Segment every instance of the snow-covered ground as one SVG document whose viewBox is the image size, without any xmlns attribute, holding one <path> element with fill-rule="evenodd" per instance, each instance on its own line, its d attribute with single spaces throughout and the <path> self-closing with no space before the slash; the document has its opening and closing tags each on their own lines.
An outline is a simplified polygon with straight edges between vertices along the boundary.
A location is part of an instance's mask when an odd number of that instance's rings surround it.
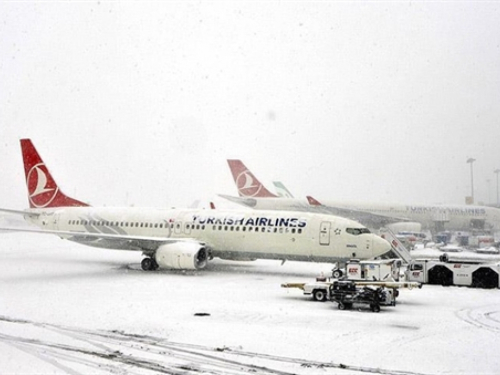
<svg viewBox="0 0 500 375">
<path fill-rule="evenodd" d="M 381 313 L 372 313 L 365 307 L 349 311 L 341 311 L 331 302 L 314 302 L 297 289 L 284 289 L 279 286 L 286 282 L 310 281 L 322 271 L 328 273 L 331 268 L 329 264 L 266 261 L 240 262 L 213 261 L 206 270 L 189 272 L 173 271 L 145 272 L 139 270 L 140 253 L 102 250 L 81 246 L 52 236 L 5 233 L 0 235 L 0 374 L 58 373 L 81 374 L 111 373 L 144 374 L 162 373 L 177 374 L 347 374 L 370 373 L 397 374 L 498 374 L 500 370 L 500 291 L 425 285 L 421 290 L 402 290 L 396 307 L 382 307 Z"/>
</svg>

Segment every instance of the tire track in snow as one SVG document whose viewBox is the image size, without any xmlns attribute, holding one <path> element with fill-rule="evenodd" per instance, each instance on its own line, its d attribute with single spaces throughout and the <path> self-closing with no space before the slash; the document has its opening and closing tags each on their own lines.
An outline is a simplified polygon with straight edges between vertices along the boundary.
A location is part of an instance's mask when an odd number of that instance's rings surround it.
<svg viewBox="0 0 500 375">
<path fill-rule="evenodd" d="M 484 329 L 496 334 L 496 333 L 500 332 L 500 305 L 491 305 L 489 306 L 485 306 L 458 310 L 455 314 L 461 320 L 476 327 Z"/>
<path fill-rule="evenodd" d="M 66 336 L 79 343 L 91 345 L 95 351 L 76 344 L 63 344 L 36 339 L 4 335 L 0 335 L 1 341 L 22 349 L 69 373 L 78 374 L 78 370 L 67 367 L 72 363 L 76 365 L 89 367 L 98 370 L 117 373 L 163 373 L 176 375 L 199 374 L 214 374 L 237 375 L 253 373 L 273 375 L 310 374 L 312 369 L 319 369 L 323 371 L 334 370 L 336 374 L 340 370 L 363 373 L 405 375 L 425 375 L 417 372 L 366 367 L 332 362 L 315 361 L 244 351 L 240 349 L 218 348 L 200 345 L 171 342 L 161 337 L 131 334 L 119 331 L 90 330 L 14 319 L 0 316 L 0 321 L 15 324 L 28 324 L 39 328 L 53 331 Z M 258 358 L 258 364 L 254 364 Z"/>
<path fill-rule="evenodd" d="M 28 346 L 20 342 L 19 342 L 16 337 L 13 341 L 11 337 L 0 334 L 0 341 L 4 342 L 4 343 L 13 347 L 30 355 L 34 356 L 45 362 L 50 364 L 56 368 L 65 372 L 72 375 L 81 375 L 80 373 L 68 367 L 61 364 L 56 360 L 48 357 L 43 353 L 41 353 L 37 350 L 33 350 Z"/>
<path fill-rule="evenodd" d="M 207 355 L 205 347 L 202 352 L 166 347 L 154 350 L 155 342 L 151 342 L 150 338 L 137 341 L 138 336 L 109 331 L 92 331 L 82 330 L 81 333 L 89 336 L 88 342 L 96 339 L 112 345 L 126 346 L 148 355 L 161 353 L 161 357 L 150 358 L 134 354 L 126 354 L 118 350 L 112 352 L 104 350 L 88 350 L 77 346 L 6 335 L 0 335 L 0 341 L 7 342 L 19 346 L 25 345 L 25 350 L 31 353 L 43 351 L 44 355 L 42 359 L 52 364 L 57 364 L 54 358 L 61 358 L 67 362 L 73 362 L 81 364 L 86 364 L 95 369 L 103 369 L 103 365 L 86 359 L 88 357 L 126 365 L 136 369 L 145 370 L 152 372 L 177 375 L 194 374 L 202 373 L 235 375 L 253 373 L 276 375 L 292 375 L 292 372 L 283 371 L 240 361 Z M 122 367 L 115 367 L 107 365 L 106 368 L 114 372 L 131 373 Z M 78 374 L 77 372 L 61 366 L 56 366 L 69 373 Z M 11 323 L 30 324 L 30 322 L 24 321 L 16 322 L 9 318 Z M 52 325 L 46 325 L 52 327 L 58 327 L 64 332 L 65 328 Z M 78 329 L 71 329 L 71 336 L 74 337 L 74 332 Z M 76 358 L 70 355 L 81 354 Z M 45 324 L 35 323 L 37 327 Z M 173 360 L 174 364 L 168 363 Z M 213 352 L 213 348 L 208 349 Z M 168 358 L 164 357 L 169 354 Z"/>
</svg>

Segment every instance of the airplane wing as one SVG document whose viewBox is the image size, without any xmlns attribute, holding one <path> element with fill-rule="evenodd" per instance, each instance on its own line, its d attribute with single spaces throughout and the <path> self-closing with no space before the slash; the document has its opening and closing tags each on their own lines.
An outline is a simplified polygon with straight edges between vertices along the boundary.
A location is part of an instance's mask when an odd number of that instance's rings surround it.
<svg viewBox="0 0 500 375">
<path fill-rule="evenodd" d="M 109 249 L 141 251 L 154 251 L 163 245 L 182 242 L 201 243 L 196 240 L 188 238 L 151 237 L 147 236 L 138 236 L 128 235 L 84 232 L 49 230 L 11 227 L 0 227 L 0 231 L 37 233 L 46 234 L 52 234 L 76 242 L 87 245 Z"/>
<path fill-rule="evenodd" d="M 306 212 L 313 212 L 338 216 L 354 220 L 368 227 L 373 227 L 384 226 L 391 223 L 402 222 L 408 222 L 412 220 L 403 217 L 384 215 L 378 214 L 371 212 L 328 205 L 324 205 L 311 196 L 307 196 L 307 201 L 302 202 L 297 199 L 290 199 L 285 203 L 286 198 L 278 198 L 274 201 L 271 200 L 274 198 L 258 198 L 238 197 L 220 194 L 219 196 L 235 203 L 251 208 L 255 208 L 258 202 L 268 202 L 269 204 L 265 209 L 276 210 L 290 210 Z"/>
<path fill-rule="evenodd" d="M 237 197 L 223 194 L 219 194 L 219 196 L 230 201 L 246 207 L 266 210 L 283 211 L 296 211 L 305 212 L 328 213 L 320 207 L 314 207 L 309 205 L 306 200 L 302 200 L 294 198 L 277 198 L 279 197 L 271 198 L 261 198 Z"/>
<path fill-rule="evenodd" d="M 33 212 L 26 210 L 16 210 L 0 208 L 0 212 L 4 212 L 8 214 L 10 214 L 26 216 L 26 215 L 36 217 L 40 215 L 39 213 Z"/>
<path fill-rule="evenodd" d="M 239 197 L 231 196 L 229 195 L 219 194 L 219 196 L 232 202 L 245 206 L 252 208 L 256 207 L 257 202 L 255 198 Z"/>
<path fill-rule="evenodd" d="M 321 204 L 318 200 L 308 195 L 307 198 L 309 205 L 318 209 L 322 212 L 347 218 L 357 221 L 369 227 L 376 225 L 382 226 L 388 224 L 398 222 L 407 222 L 411 221 L 409 218 L 390 215 L 384 215 L 362 210 L 341 207 L 329 205 L 328 206 Z"/>
</svg>

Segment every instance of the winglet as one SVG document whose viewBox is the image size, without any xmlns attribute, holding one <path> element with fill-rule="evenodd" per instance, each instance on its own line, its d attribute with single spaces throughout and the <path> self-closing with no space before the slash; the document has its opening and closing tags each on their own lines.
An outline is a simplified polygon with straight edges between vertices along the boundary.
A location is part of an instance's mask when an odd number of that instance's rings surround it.
<svg viewBox="0 0 500 375">
<path fill-rule="evenodd" d="M 233 159 L 228 159 L 227 161 L 233 176 L 233 178 L 238 190 L 239 196 L 244 197 L 278 197 L 272 193 L 267 189 L 264 186 L 243 163 L 241 160 Z"/>
<path fill-rule="evenodd" d="M 214 202 L 211 201 L 210 204 L 210 209 L 216 209 L 216 207 L 214 203 Z"/>
<path fill-rule="evenodd" d="M 322 206 L 322 204 L 317 200 L 311 196 L 306 196 L 306 197 L 308 201 L 309 205 L 314 206 Z"/>
<path fill-rule="evenodd" d="M 294 197 L 287 188 L 286 188 L 282 182 L 278 181 L 273 181 L 274 186 L 278 196 L 280 197 L 287 198 L 294 198 Z"/>
<path fill-rule="evenodd" d="M 31 208 L 45 208 L 62 207 L 89 206 L 87 204 L 69 197 L 64 194 L 60 189 L 32 143 L 30 139 L 21 139 L 21 145 L 29 202 Z"/>
</svg>

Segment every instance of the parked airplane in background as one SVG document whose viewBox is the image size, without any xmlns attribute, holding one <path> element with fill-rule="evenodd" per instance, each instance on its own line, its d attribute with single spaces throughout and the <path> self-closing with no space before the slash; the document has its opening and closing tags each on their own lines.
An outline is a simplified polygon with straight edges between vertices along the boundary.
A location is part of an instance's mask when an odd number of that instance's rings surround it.
<svg viewBox="0 0 500 375">
<path fill-rule="evenodd" d="M 279 197 L 290 198 L 294 198 L 294 197 L 289 190 L 285 187 L 283 183 L 278 181 L 273 181 L 273 184 L 277 193 L 277 194 Z"/>
<path fill-rule="evenodd" d="M 392 248 L 387 241 L 372 233 L 359 223 L 339 217 L 304 212 L 229 210 L 130 208 L 91 207 L 83 202 L 66 196 L 58 186 L 30 140 L 22 138 L 21 143 L 30 209 L 22 211 L 6 209 L 0 210 L 12 214 L 19 214 L 42 229 L 14 228 L 0 228 L 6 230 L 55 234 L 62 238 L 95 247 L 113 249 L 141 251 L 146 256 L 141 263 L 143 270 L 153 270 L 159 267 L 178 269 L 202 269 L 212 257 L 232 260 L 269 259 L 328 262 L 342 262 L 351 258 L 370 259 L 386 253 Z"/>
<path fill-rule="evenodd" d="M 400 228 L 409 227 L 416 231 L 425 230 L 430 230 L 435 232 L 445 230 L 471 230 L 475 229 L 496 231 L 500 230 L 500 209 L 490 207 L 461 205 L 405 205 L 401 204 L 349 202 L 326 200 L 321 202 L 310 196 L 306 200 L 293 198 L 281 198 L 267 190 L 264 186 L 246 166 L 239 160 L 227 160 L 239 193 L 239 197 L 224 195 L 220 196 L 239 204 L 256 209 L 275 210 L 284 210 L 291 209 L 295 210 L 322 213 L 328 213 L 341 216 L 355 220 L 372 228 L 379 228 L 385 226 Z"/>
</svg>

